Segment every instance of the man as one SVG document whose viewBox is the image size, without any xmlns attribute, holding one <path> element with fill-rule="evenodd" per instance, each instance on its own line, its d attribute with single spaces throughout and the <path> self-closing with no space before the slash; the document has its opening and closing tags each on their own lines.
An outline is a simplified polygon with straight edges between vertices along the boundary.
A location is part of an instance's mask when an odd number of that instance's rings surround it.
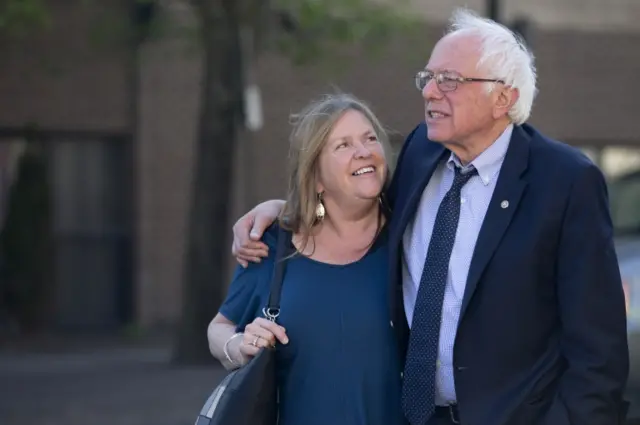
<svg viewBox="0 0 640 425">
<path fill-rule="evenodd" d="M 543 136 L 527 123 L 536 91 L 536 75 L 532 55 L 507 28 L 466 11 L 457 11 L 449 32 L 436 44 L 426 68 L 415 77 L 425 102 L 425 119 L 406 139 L 387 195 L 394 213 L 389 224 L 391 260 L 391 307 L 405 365 L 403 388 L 403 408 L 410 425 L 462 424 L 469 425 L 622 425 L 627 411 L 622 397 L 629 369 L 624 298 L 614 247 L 605 180 L 600 170 L 576 150 Z M 272 200 L 243 217 L 235 226 L 234 254 L 242 261 L 265 255 L 257 239 L 282 205 Z"/>
</svg>

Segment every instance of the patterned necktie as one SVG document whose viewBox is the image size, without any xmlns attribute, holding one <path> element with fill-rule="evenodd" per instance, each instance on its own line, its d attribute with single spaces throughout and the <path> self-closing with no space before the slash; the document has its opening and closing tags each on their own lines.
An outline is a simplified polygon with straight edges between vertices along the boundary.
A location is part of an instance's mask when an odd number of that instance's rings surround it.
<svg viewBox="0 0 640 425">
<path fill-rule="evenodd" d="M 434 412 L 435 404 L 435 379 L 442 309 L 450 259 L 459 220 L 462 188 L 477 171 L 473 169 L 463 175 L 459 168 L 455 166 L 455 176 L 452 186 L 443 199 L 439 207 L 433 229 L 421 278 L 414 310 L 404 373 L 402 400 L 404 412 L 411 425 L 424 425 Z"/>
</svg>

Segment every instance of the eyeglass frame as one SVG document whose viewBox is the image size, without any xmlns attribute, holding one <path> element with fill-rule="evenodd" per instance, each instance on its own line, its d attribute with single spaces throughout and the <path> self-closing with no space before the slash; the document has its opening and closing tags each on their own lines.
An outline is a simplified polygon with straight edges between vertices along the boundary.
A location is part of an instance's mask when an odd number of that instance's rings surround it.
<svg viewBox="0 0 640 425">
<path fill-rule="evenodd" d="M 505 84 L 505 80 L 499 79 L 477 78 L 458 76 L 460 77 L 454 78 L 445 74 L 452 71 L 440 72 L 436 73 L 436 72 L 426 70 L 422 70 L 417 72 L 414 78 L 415 85 L 418 90 L 422 92 L 430 80 L 435 79 L 438 88 L 443 92 L 452 92 L 458 89 L 458 84 L 462 84 L 470 82 L 488 82 Z M 452 90 L 443 90 L 440 85 L 446 81 L 457 83 Z M 422 88 L 420 88 L 419 81 L 429 75 L 430 73 L 431 77 Z"/>
</svg>

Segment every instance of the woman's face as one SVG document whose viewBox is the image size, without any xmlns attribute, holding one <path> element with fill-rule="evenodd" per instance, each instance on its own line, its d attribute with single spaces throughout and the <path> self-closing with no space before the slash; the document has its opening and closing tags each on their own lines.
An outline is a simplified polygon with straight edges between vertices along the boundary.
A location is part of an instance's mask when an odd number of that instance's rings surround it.
<svg viewBox="0 0 640 425">
<path fill-rule="evenodd" d="M 317 181 L 317 192 L 323 192 L 323 199 L 332 199 L 337 203 L 376 199 L 382 191 L 387 171 L 386 160 L 383 149 L 371 123 L 360 111 L 350 110 L 343 114 L 333 127 L 319 157 L 319 165 Z"/>
</svg>

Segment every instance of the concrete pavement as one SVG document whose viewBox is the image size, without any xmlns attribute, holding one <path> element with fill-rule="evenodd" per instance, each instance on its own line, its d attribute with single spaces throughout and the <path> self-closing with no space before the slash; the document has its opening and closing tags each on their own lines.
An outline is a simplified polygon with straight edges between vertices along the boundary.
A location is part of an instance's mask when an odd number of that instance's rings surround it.
<svg viewBox="0 0 640 425">
<path fill-rule="evenodd" d="M 225 372 L 220 366 L 179 367 L 170 364 L 170 351 L 169 347 L 115 347 L 75 352 L 32 353 L 19 351 L 11 352 L 0 352 L 0 425 L 192 425 L 200 409 Z"/>
<path fill-rule="evenodd" d="M 85 343 L 75 345 L 65 342 L 63 350 L 58 343 L 44 350 L 31 347 L 0 351 L 0 425 L 192 425 L 204 402 L 226 372 L 219 366 L 182 367 L 170 364 L 170 344 L 166 342 L 132 345 L 123 343 L 88 344 L 95 348 L 87 348 Z M 638 415 L 637 408 L 640 404 L 640 398 L 631 397 L 633 417 Z M 640 425 L 640 421 L 633 420 L 626 425 Z M 630 392 L 630 395 L 640 395 L 639 390 Z"/>
</svg>

